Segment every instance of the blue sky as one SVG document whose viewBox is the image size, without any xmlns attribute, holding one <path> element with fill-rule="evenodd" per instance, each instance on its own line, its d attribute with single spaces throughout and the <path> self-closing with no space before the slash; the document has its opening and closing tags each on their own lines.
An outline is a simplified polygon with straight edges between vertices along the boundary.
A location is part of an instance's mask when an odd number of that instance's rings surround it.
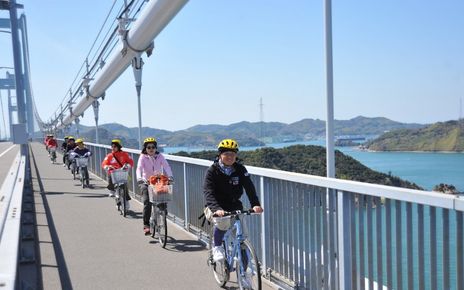
<svg viewBox="0 0 464 290">
<path fill-rule="evenodd" d="M 143 125 L 168 130 L 179 130 L 198 124 L 228 124 L 243 121 L 259 122 L 259 98 L 264 100 L 264 121 L 293 122 L 306 118 L 326 119 L 323 23 L 323 1 L 307 0 L 276 1 L 272 0 L 198 0 L 189 2 L 155 40 L 155 54 L 145 61 L 142 92 Z M 464 98 L 464 0 L 405 0 L 371 1 L 364 0 L 344 1 L 332 1 L 333 9 L 334 96 L 335 119 L 348 119 L 361 115 L 371 117 L 383 116 L 401 122 L 429 123 L 459 118 L 459 99 Z M 23 0 L 28 23 L 33 90 L 40 115 L 46 120 L 50 117 L 66 94 L 113 2 L 109 0 L 89 1 Z M 137 126 L 137 103 L 132 72 L 130 68 L 108 90 L 100 108 L 100 123 L 117 122 L 133 127 Z M 0 66 L 12 66 L 9 34 L 0 33 Z M 87 125 L 94 125 L 93 112 L 89 109 L 80 123 Z M 4 70 L 0 70 L 0 76 L 4 76 Z M 124 1 L 118 0 L 118 7 Z"/>
</svg>

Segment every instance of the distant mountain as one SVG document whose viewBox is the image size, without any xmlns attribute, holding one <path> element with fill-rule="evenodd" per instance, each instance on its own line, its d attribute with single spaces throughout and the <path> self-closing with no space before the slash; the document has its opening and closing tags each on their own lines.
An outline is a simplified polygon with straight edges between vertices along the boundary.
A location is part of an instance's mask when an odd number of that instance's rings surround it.
<svg viewBox="0 0 464 290">
<path fill-rule="evenodd" d="M 365 144 L 367 149 L 377 151 L 451 151 L 464 152 L 464 120 L 460 121 L 456 121 L 440 122 L 432 124 L 423 128 L 413 129 L 406 129 L 396 130 L 386 133 L 375 139 Z"/>
<path fill-rule="evenodd" d="M 220 139 L 233 137 L 243 146 L 261 146 L 267 143 L 283 142 L 287 140 L 301 141 L 311 139 L 325 137 L 325 121 L 316 119 L 303 119 L 303 120 L 289 124 L 277 122 L 241 122 L 228 125 L 220 125 L 216 124 L 204 125 L 197 125 L 184 130 L 174 131 L 163 130 L 146 127 L 142 128 L 142 137 L 154 136 L 158 139 L 160 143 L 173 147 L 214 147 Z M 334 125 L 336 135 L 378 135 L 390 130 L 402 128 L 419 128 L 425 126 L 418 124 L 408 124 L 396 122 L 385 118 L 369 118 L 360 116 L 349 120 L 335 120 Z M 128 144 L 133 144 L 137 145 L 138 133 L 138 128 L 129 128 L 117 123 L 104 124 L 99 126 L 99 130 L 106 130 L 108 133 L 108 138 L 124 138 Z M 89 141 L 94 141 L 95 136 L 95 128 L 80 125 L 80 133 Z M 93 134 L 88 133 L 93 129 Z M 102 144 L 104 139 L 100 137 Z M 106 133 L 102 131 L 101 135 Z M 71 131 L 75 131 L 74 127 Z"/>
</svg>

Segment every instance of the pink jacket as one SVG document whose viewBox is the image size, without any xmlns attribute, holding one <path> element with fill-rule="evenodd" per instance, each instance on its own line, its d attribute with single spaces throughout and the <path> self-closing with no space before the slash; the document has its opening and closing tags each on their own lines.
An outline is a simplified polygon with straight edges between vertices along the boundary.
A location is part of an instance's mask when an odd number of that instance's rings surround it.
<svg viewBox="0 0 464 290">
<path fill-rule="evenodd" d="M 166 160 L 162 154 L 155 154 L 154 158 L 147 154 L 141 154 L 139 158 L 136 173 L 137 180 L 144 179 L 149 181 L 150 176 L 163 173 L 163 174 L 169 176 L 167 177 L 172 177 L 172 171 L 169 165 Z"/>
</svg>

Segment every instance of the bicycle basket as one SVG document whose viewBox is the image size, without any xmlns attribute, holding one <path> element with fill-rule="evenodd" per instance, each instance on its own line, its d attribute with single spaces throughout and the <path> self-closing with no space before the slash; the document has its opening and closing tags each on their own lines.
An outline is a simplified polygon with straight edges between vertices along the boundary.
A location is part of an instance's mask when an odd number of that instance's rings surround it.
<svg viewBox="0 0 464 290">
<path fill-rule="evenodd" d="M 87 167 L 88 165 L 88 158 L 86 157 L 78 157 L 80 158 L 76 158 L 76 165 L 79 167 Z"/>
<path fill-rule="evenodd" d="M 149 192 L 149 196 L 150 202 L 155 203 L 167 202 L 172 200 L 173 192 L 173 186 L 172 184 L 166 185 L 158 185 L 160 186 L 150 184 L 148 188 Z"/>
<path fill-rule="evenodd" d="M 113 170 L 111 174 L 111 176 L 113 184 L 116 184 L 127 183 L 128 177 L 128 171 L 119 169 L 120 170 Z"/>
</svg>

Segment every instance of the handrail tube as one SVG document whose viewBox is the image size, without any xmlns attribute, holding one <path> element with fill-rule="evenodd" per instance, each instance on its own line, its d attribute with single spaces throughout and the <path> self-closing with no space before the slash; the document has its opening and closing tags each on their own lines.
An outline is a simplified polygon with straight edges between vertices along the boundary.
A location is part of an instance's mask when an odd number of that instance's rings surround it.
<svg viewBox="0 0 464 290">
<path fill-rule="evenodd" d="M 151 0 L 141 13 L 140 18 L 136 20 L 131 28 L 128 32 L 127 41 L 134 50 L 144 51 L 154 39 L 174 17 L 189 0 Z M 121 49 L 116 50 L 102 69 L 96 76 L 94 80 L 89 87 L 89 96 L 84 97 L 73 109 L 72 114 L 69 114 L 56 129 L 62 129 L 67 125 L 71 124 L 74 119 L 82 114 L 87 108 L 91 106 L 95 98 L 99 98 L 126 69 L 130 65 L 132 60 L 139 52 L 135 51 L 128 47 L 124 54 L 121 50 L 123 47 L 121 43 Z"/>
</svg>

